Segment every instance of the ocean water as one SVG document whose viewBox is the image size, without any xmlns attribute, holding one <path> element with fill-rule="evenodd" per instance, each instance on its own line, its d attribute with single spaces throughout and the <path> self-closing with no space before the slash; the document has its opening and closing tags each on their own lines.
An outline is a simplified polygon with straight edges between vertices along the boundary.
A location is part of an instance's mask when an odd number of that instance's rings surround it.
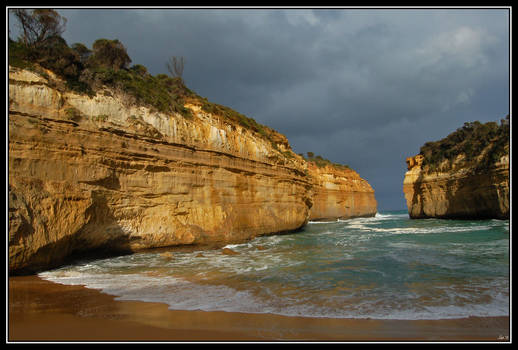
<svg viewBox="0 0 518 350">
<path fill-rule="evenodd" d="M 39 274 L 43 279 L 64 284 L 78 284 L 117 296 L 117 300 L 134 300 L 167 303 L 172 310 L 196 310 L 278 314 L 292 316 L 394 319 L 437 319 L 476 316 L 508 316 L 510 305 L 510 233 L 508 220 L 463 221 L 434 219 L 410 220 L 406 211 L 380 213 L 372 218 L 361 218 L 328 222 L 310 222 L 302 231 L 292 234 L 260 237 L 245 243 L 225 246 L 240 254 L 236 255 L 223 255 L 221 249 L 191 252 L 174 251 L 171 259 L 158 252 L 146 252 L 92 261 L 83 261 Z"/>
</svg>

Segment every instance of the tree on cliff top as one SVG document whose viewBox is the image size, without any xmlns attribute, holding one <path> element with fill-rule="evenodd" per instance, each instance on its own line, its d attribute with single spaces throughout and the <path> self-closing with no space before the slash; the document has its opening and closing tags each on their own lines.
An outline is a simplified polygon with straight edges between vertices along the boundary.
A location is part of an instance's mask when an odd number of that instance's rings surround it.
<svg viewBox="0 0 518 350">
<path fill-rule="evenodd" d="M 93 52 L 88 59 L 87 65 L 91 67 L 101 67 L 113 69 L 114 71 L 118 71 L 120 69 L 126 69 L 131 61 L 123 44 L 119 40 L 97 39 L 93 45 Z"/>
<path fill-rule="evenodd" d="M 92 53 L 92 51 L 87 48 L 84 44 L 80 43 L 74 43 L 71 48 L 77 53 L 82 63 L 85 64 Z"/>
<path fill-rule="evenodd" d="M 32 10 L 20 9 L 16 9 L 12 11 L 18 20 L 23 33 L 20 39 L 27 47 L 34 48 L 46 43 L 51 38 L 61 36 L 65 29 L 67 20 L 58 14 L 55 10 L 49 9 L 36 9 Z"/>
<path fill-rule="evenodd" d="M 488 168 L 502 156 L 508 152 L 510 137 L 509 118 L 500 120 L 500 125 L 496 122 L 492 122 L 482 123 L 478 121 L 464 123 L 463 127 L 459 128 L 441 140 L 437 141 L 426 142 L 420 149 L 420 154 L 424 155 L 424 160 L 423 164 L 430 170 L 434 170 L 438 169 L 441 163 L 446 162 L 445 167 L 451 167 L 456 158 L 460 155 L 464 155 L 464 164 L 456 166 L 465 166 L 476 165 L 476 169 Z"/>
<path fill-rule="evenodd" d="M 177 77 L 181 79 L 183 82 L 182 74 L 183 76 L 184 64 L 184 58 L 180 56 L 179 60 L 176 56 L 173 56 L 169 58 L 169 59 L 166 63 L 166 67 L 169 72 L 173 78 Z"/>
</svg>

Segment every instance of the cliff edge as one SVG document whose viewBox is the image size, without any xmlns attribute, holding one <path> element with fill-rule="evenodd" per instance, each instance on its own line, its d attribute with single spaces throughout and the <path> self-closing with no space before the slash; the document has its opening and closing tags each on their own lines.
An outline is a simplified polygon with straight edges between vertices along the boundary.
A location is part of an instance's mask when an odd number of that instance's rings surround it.
<svg viewBox="0 0 518 350">
<path fill-rule="evenodd" d="M 286 137 L 223 106 L 213 104 L 193 94 L 186 96 L 177 112 L 165 112 L 138 102 L 123 90 L 102 84 L 91 94 L 81 93 L 67 87 L 67 83 L 51 71 L 40 67 L 37 71 L 9 66 L 9 189 L 9 272 L 14 273 L 29 273 L 58 266 L 74 256 L 87 254 L 131 252 L 143 249 L 180 245 L 219 244 L 248 240 L 257 236 L 299 230 L 312 217 L 352 217 L 366 214 L 362 194 L 357 192 L 357 184 L 368 192 L 372 216 L 376 212 L 373 191 L 366 186 L 355 172 L 341 174 L 314 169 L 301 157 L 293 153 Z M 332 206 L 342 202 L 349 203 L 337 209 Z"/>
<path fill-rule="evenodd" d="M 495 121 L 484 124 L 477 122 L 466 124 L 444 139 L 436 142 L 428 142 L 421 149 L 420 154 L 406 159 L 407 169 L 403 184 L 403 190 L 406 200 L 410 218 L 482 219 L 509 219 L 509 118 L 501 120 L 500 126 Z"/>
<path fill-rule="evenodd" d="M 346 167 L 338 167 L 331 164 L 320 167 L 314 162 L 308 161 L 308 170 L 311 177 L 313 186 L 312 205 L 309 218 L 312 221 L 340 219 L 346 219 L 360 217 L 374 217 L 377 211 L 377 203 L 374 195 L 374 191 L 368 182 L 360 177 L 358 173 L 351 169 Z"/>
<path fill-rule="evenodd" d="M 163 113 L 129 101 L 126 95 L 104 86 L 93 96 L 76 93 L 64 87 L 59 78 L 50 71 L 43 75 L 9 66 L 9 271 L 38 270 L 58 265 L 75 253 L 89 251 L 135 251 L 141 249 L 176 245 L 239 241 L 262 235 L 296 230 L 307 223 L 311 203 L 310 194 L 311 184 L 305 174 L 305 162 L 295 157 L 285 155 L 292 153 L 284 136 L 270 130 L 269 138 L 220 115 L 206 112 L 202 108 L 203 101 L 192 99 L 184 104 L 191 112 L 189 117 L 176 113 Z"/>
</svg>

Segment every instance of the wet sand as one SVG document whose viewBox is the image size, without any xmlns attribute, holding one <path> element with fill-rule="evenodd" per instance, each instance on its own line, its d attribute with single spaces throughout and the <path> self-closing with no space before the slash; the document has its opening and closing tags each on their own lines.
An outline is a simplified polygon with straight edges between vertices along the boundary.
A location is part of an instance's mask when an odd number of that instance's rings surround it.
<svg viewBox="0 0 518 350">
<path fill-rule="evenodd" d="M 80 286 L 67 286 L 45 281 L 36 276 L 9 277 L 8 342 L 61 341 L 83 342 L 94 341 L 140 341 L 151 342 L 155 341 L 222 342 L 238 341 L 267 342 L 282 341 L 327 342 L 413 341 L 428 342 L 440 341 L 457 342 L 509 342 L 510 328 L 510 317 L 473 317 L 462 319 L 432 320 L 391 320 L 291 317 L 268 314 L 257 314 L 193 311 L 171 311 L 166 304 L 131 301 L 118 301 L 112 296 Z"/>
</svg>

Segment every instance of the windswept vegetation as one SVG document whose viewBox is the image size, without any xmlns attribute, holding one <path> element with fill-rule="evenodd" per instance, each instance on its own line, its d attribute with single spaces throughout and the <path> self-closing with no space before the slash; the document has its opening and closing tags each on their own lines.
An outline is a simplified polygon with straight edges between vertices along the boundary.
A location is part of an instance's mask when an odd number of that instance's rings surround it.
<svg viewBox="0 0 518 350">
<path fill-rule="evenodd" d="M 497 161 L 505 154 L 509 152 L 510 128 L 510 118 L 508 114 L 505 119 L 501 119 L 499 124 L 495 122 L 481 123 L 478 121 L 466 123 L 443 139 L 438 141 L 425 143 L 420 150 L 420 154 L 424 155 L 423 165 L 432 171 L 437 170 L 441 164 L 447 168 L 451 168 L 459 155 L 465 156 L 463 160 L 458 166 L 463 167 L 468 167 L 473 166 L 478 170 L 488 168 Z M 481 155 L 481 159 L 476 159 Z"/>
<path fill-rule="evenodd" d="M 70 46 L 61 36 L 65 28 L 66 19 L 50 8 L 37 10 L 16 10 L 14 14 L 22 28 L 22 35 L 16 40 L 9 39 L 8 45 L 9 57 L 9 65 L 34 71 L 45 76 L 44 71 L 40 67 L 50 70 L 66 82 L 66 87 L 78 93 L 94 96 L 104 85 L 128 96 L 131 101 L 147 106 L 164 113 L 178 113 L 187 118 L 192 118 L 191 110 L 184 107 L 186 100 L 197 100 L 201 105 L 203 111 L 224 117 L 258 134 L 269 141 L 277 148 L 271 134 L 271 130 L 252 119 L 227 107 L 211 102 L 199 96 L 185 86 L 183 78 L 184 58 L 170 57 L 165 64 L 171 76 L 164 74 L 151 75 L 146 67 L 140 64 L 130 65 L 132 61 L 120 40 L 102 38 L 95 41 L 91 49 L 81 43 L 75 43 Z"/>
<path fill-rule="evenodd" d="M 337 163 L 335 163 L 318 155 L 315 156 L 313 152 L 307 152 L 307 157 L 305 156 L 301 153 L 299 155 L 303 157 L 307 162 L 311 162 L 315 164 L 317 167 L 321 168 L 326 166 L 330 166 L 334 167 L 338 169 L 348 170 L 352 170 L 348 165 Z"/>
<path fill-rule="evenodd" d="M 214 103 L 209 102 L 206 98 L 202 98 L 203 103 L 202 106 L 202 110 L 208 113 L 215 114 L 219 115 L 236 122 L 240 125 L 246 128 L 256 132 L 265 137 L 268 137 L 268 132 L 265 126 L 258 123 L 252 118 L 250 118 L 228 107 Z"/>
<path fill-rule="evenodd" d="M 163 112 L 177 112 L 186 117 L 191 117 L 191 111 L 183 107 L 185 98 L 196 95 L 186 87 L 180 77 L 170 77 L 164 74 L 151 75 L 144 66 L 138 64 L 130 66 L 131 60 L 124 45 L 117 39 L 112 40 L 102 38 L 95 41 L 91 49 L 81 43 L 75 43 L 70 47 L 61 35 L 65 27 L 66 19 L 53 10 L 49 9 L 23 10 L 14 10 L 15 16 L 18 20 L 23 33 L 16 41 L 8 38 L 9 65 L 45 74 L 40 67 L 50 70 L 66 82 L 66 88 L 82 94 L 94 95 L 102 86 L 107 86 L 132 97 L 136 103 L 142 104 Z"/>
<path fill-rule="evenodd" d="M 64 39 L 56 37 L 38 48 L 32 48 L 25 46 L 22 42 L 9 39 L 9 65 L 42 73 L 38 68 L 43 67 L 53 72 L 66 82 L 66 87 L 78 93 L 92 95 L 103 86 L 107 86 L 132 97 L 136 103 L 142 104 L 163 112 L 177 112 L 186 117 L 191 117 L 191 112 L 183 106 L 185 97 L 196 95 L 186 87 L 180 78 L 173 78 L 163 74 L 151 75 L 143 65 L 136 65 L 126 68 L 129 60 L 122 45 L 116 40 L 99 39 L 94 44 L 94 50 L 89 54 L 85 46 L 77 43 L 70 48 Z M 103 55 L 97 51 L 109 51 L 115 49 L 111 60 L 107 56 L 102 59 L 98 58 Z"/>
</svg>

